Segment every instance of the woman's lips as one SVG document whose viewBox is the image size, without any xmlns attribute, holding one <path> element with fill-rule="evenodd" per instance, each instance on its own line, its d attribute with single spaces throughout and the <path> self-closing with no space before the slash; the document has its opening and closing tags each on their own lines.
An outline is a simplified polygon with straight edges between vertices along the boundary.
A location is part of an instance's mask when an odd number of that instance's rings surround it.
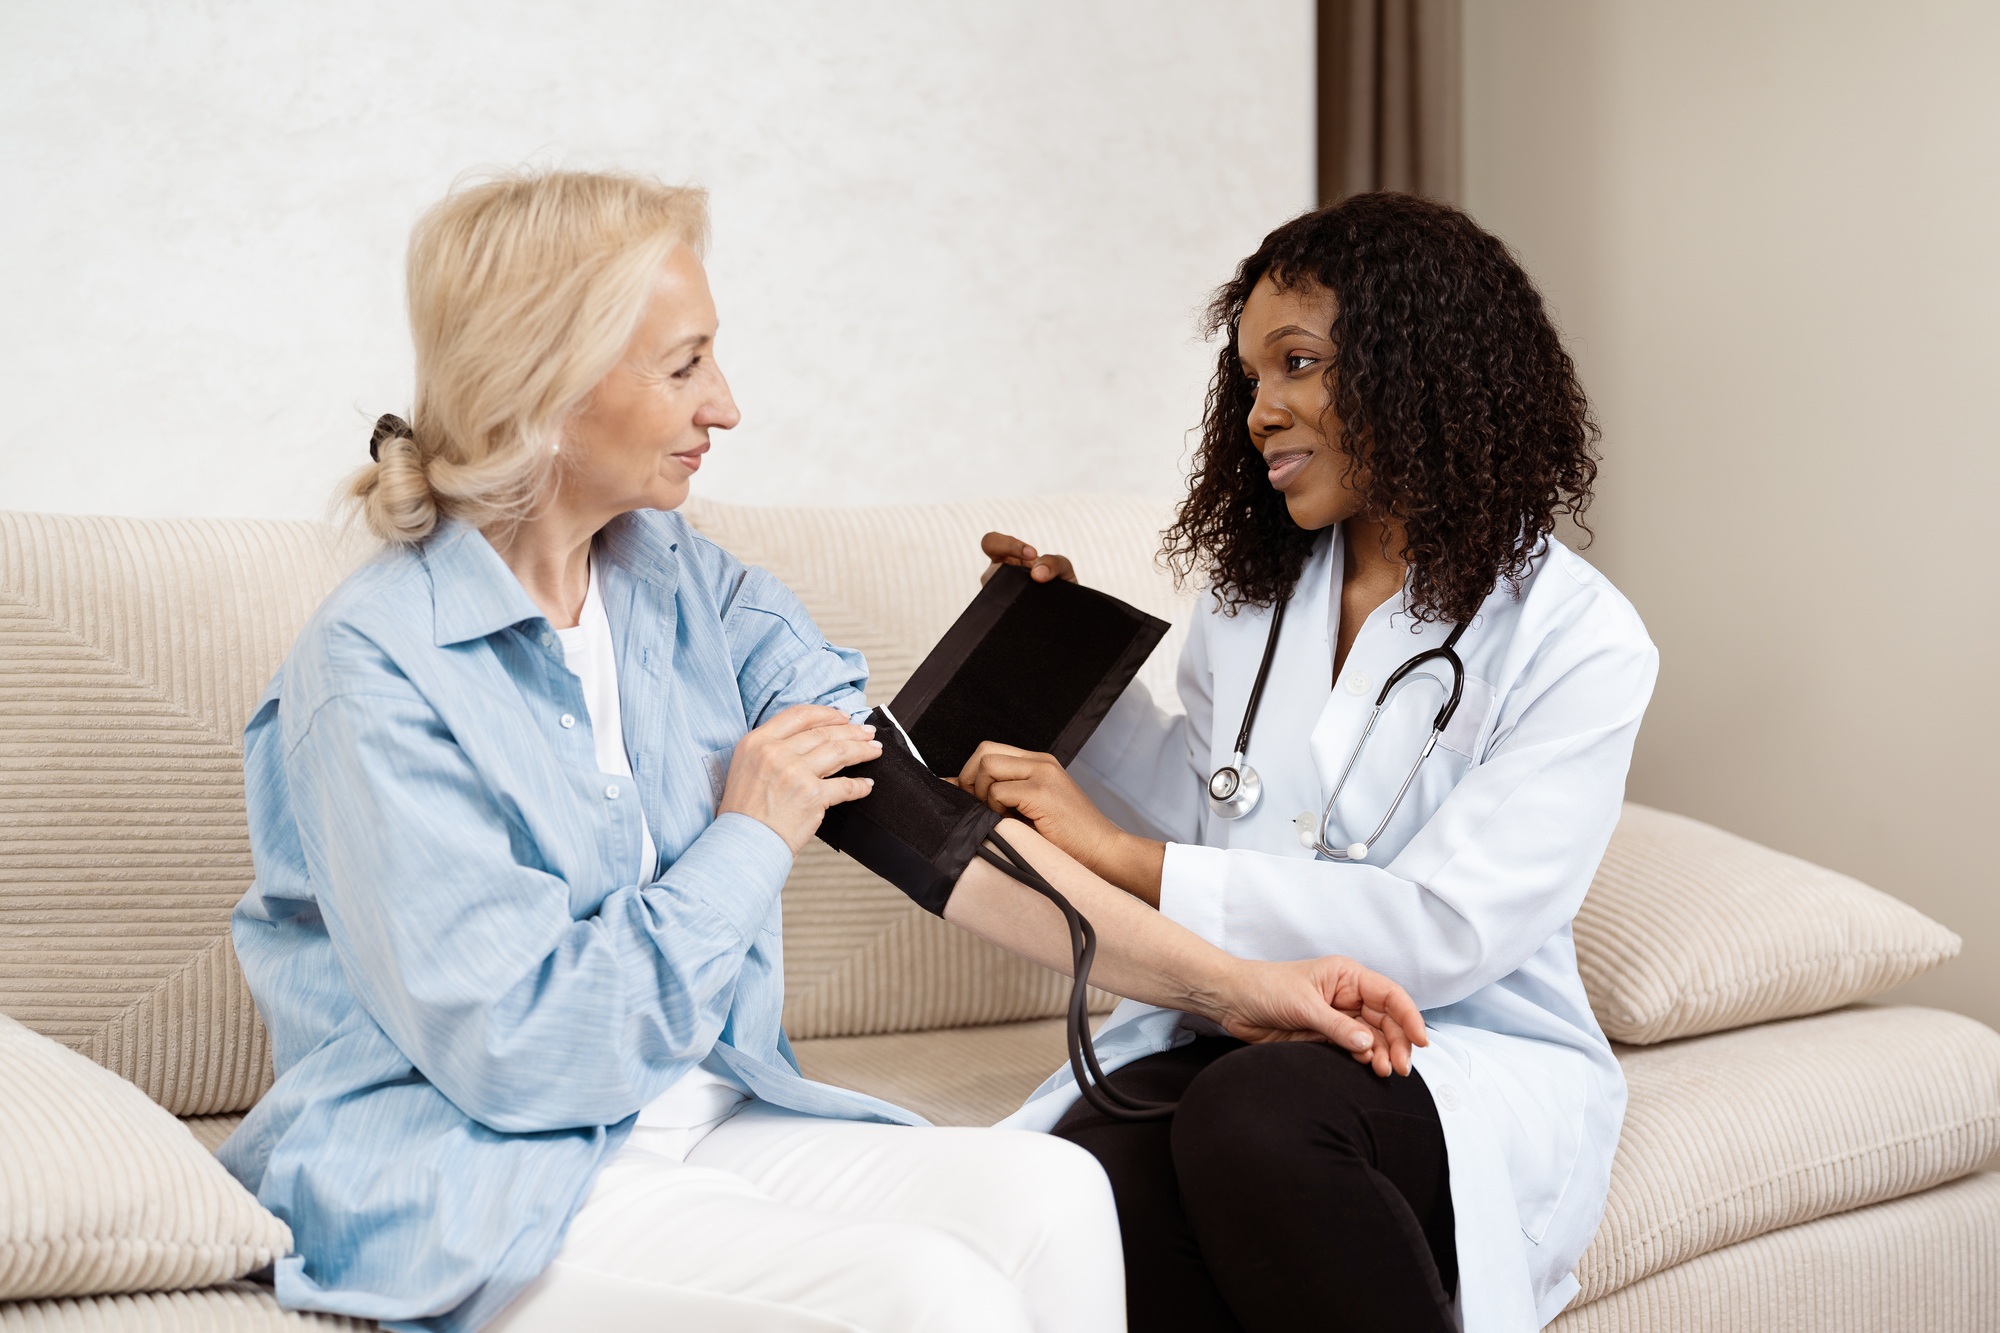
<svg viewBox="0 0 2000 1333">
<path fill-rule="evenodd" d="M 1282 491 L 1297 476 L 1311 456 L 1309 450 L 1283 452 L 1265 456 L 1269 484 Z"/>
<path fill-rule="evenodd" d="M 702 456 L 709 450 L 709 444 L 705 443 L 695 449 L 684 452 L 671 454 L 672 458 L 683 466 L 691 473 L 698 471 L 701 465 Z"/>
</svg>

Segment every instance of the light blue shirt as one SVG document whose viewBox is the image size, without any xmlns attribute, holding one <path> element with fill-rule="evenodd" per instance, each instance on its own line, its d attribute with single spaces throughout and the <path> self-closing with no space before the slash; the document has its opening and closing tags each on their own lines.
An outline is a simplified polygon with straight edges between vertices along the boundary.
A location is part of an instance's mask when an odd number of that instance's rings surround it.
<svg viewBox="0 0 2000 1333">
<path fill-rule="evenodd" d="M 722 1065 L 762 1100 L 821 1116 L 914 1124 L 921 1118 L 878 1100 L 803 1079 L 783 1033 L 780 890 L 793 861 L 784 840 L 754 818 L 715 812 L 728 757 L 743 733 L 796 702 L 860 712 L 867 669 L 858 654 L 828 645 L 798 600 L 766 571 L 746 567 L 670 513 L 643 511 L 613 521 L 595 547 L 614 640 L 630 778 L 598 772 L 587 708 L 550 624 L 478 531 L 450 522 L 419 548 L 387 552 L 352 575 L 317 610 L 259 704 L 244 733 L 247 803 L 256 879 L 233 915 L 234 946 L 271 1037 L 278 1080 L 221 1150 L 222 1162 L 294 1231 L 296 1253 L 275 1269 L 281 1304 L 457 1333 L 488 1321 L 553 1259 L 571 1217 L 642 1107 L 705 1058 Z M 659 865 L 641 866 L 641 811 L 656 841 Z"/>
</svg>

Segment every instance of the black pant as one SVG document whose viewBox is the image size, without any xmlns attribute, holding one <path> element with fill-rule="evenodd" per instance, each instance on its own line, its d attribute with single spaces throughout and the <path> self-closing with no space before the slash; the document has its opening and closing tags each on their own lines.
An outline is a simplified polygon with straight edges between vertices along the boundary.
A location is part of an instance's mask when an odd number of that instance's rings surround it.
<svg viewBox="0 0 2000 1333">
<path fill-rule="evenodd" d="M 1054 1132 L 1086 1148 L 1103 1164 L 1114 1188 L 1125 1253 L 1129 1329 L 1134 1333 L 1192 1330 L 1447 1330 L 1457 1271 L 1446 1149 L 1437 1113 L 1421 1076 L 1381 1078 L 1337 1048 L 1312 1042 L 1249 1045 L 1227 1038 L 1204 1038 L 1116 1070 L 1109 1080 L 1134 1097 L 1181 1103 L 1170 1120 L 1145 1122 L 1110 1121 L 1080 1101 L 1061 1119 Z"/>
</svg>

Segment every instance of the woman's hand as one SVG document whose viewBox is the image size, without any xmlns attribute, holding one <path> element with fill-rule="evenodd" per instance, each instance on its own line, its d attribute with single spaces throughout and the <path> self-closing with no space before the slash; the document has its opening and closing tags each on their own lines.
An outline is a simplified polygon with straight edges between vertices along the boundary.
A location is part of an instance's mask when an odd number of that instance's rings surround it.
<svg viewBox="0 0 2000 1333">
<path fill-rule="evenodd" d="M 872 726 L 854 723 L 838 709 L 817 705 L 794 705 L 745 735 L 735 746 L 718 813 L 741 813 L 756 819 L 780 834 L 796 855 L 816 831 L 827 807 L 863 797 L 873 788 L 871 780 L 832 776 L 848 766 L 879 757 L 883 751 Z"/>
<path fill-rule="evenodd" d="M 1013 536 L 990 531 L 982 537 L 981 548 L 991 563 L 981 577 L 982 587 L 1003 564 L 1029 567 L 1030 577 L 1039 583 L 1061 578 L 1074 583 L 1078 581 L 1069 558 L 1059 555 L 1041 555 L 1030 545 Z"/>
<path fill-rule="evenodd" d="M 1346 957 L 1330 956 L 1296 962 L 1239 962 L 1219 994 L 1209 997 L 1208 1015 L 1234 1037 L 1244 1041 L 1321 1040 L 1340 1046 L 1382 1076 L 1409 1073 L 1411 1046 L 1429 1044 L 1422 1015 L 1402 986 Z"/>
<path fill-rule="evenodd" d="M 1052 754 L 1026 751 L 990 741 L 982 743 L 966 763 L 955 782 L 996 811 L 1026 820 L 1043 836 L 1102 878 L 1156 905 L 1165 846 L 1126 832 L 1099 811 Z"/>
</svg>

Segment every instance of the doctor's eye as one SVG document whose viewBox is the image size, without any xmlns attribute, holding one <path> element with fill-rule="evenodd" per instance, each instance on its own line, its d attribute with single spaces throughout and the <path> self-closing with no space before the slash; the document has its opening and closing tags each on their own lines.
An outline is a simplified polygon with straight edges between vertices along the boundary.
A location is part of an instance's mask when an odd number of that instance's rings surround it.
<svg viewBox="0 0 2000 1333">
<path fill-rule="evenodd" d="M 1288 372 L 1297 373 L 1317 364 L 1318 358 L 1304 354 L 1296 353 L 1287 355 L 1285 362 Z"/>
</svg>

